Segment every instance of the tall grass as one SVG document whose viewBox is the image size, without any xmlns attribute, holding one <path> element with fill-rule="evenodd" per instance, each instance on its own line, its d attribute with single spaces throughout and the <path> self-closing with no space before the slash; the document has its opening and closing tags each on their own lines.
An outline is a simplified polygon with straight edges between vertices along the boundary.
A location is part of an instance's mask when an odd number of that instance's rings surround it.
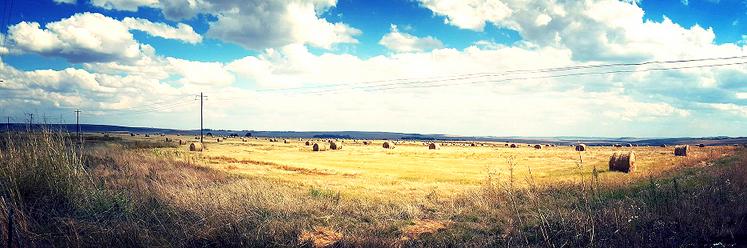
<svg viewBox="0 0 747 248">
<path fill-rule="evenodd" d="M 39 132 L 4 136 L 0 146 L 0 188 L 4 201 L 0 203 L 0 224 L 7 227 L 10 208 L 14 213 L 15 240 L 22 246 L 140 246 L 193 247 L 198 246 L 267 247 L 310 246 L 317 244 L 331 244 L 343 247 L 390 247 L 394 246 L 415 247 L 453 246 L 486 247 L 502 246 L 555 247 L 598 246 L 611 247 L 670 246 L 698 246 L 718 244 L 745 244 L 747 232 L 747 152 L 743 151 L 736 156 L 718 159 L 719 154 L 713 154 L 708 165 L 693 161 L 679 169 L 628 184 L 601 180 L 599 174 L 611 172 L 594 170 L 590 175 L 582 172 L 583 161 L 579 159 L 578 181 L 569 183 L 537 184 L 529 167 L 519 164 L 516 158 L 506 158 L 507 175 L 489 172 L 482 188 L 452 196 L 443 196 L 435 191 L 422 197 L 381 199 L 347 194 L 321 187 L 304 187 L 259 177 L 237 176 L 214 170 L 198 156 L 172 149 L 151 149 L 170 144 L 134 144 L 116 140 L 109 140 L 82 148 L 69 140 L 64 133 Z M 2 237 L 5 245 L 9 237 L 5 230 Z M 514 173 L 525 169 L 529 173 Z M 528 175 L 520 179 L 514 175 Z"/>
</svg>

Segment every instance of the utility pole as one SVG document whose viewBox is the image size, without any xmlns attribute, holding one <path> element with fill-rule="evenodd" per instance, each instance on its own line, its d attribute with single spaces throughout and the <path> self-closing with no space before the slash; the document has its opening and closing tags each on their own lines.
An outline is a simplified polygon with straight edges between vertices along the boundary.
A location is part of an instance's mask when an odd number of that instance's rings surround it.
<svg viewBox="0 0 747 248">
<path fill-rule="evenodd" d="M 78 109 L 77 108 L 74 112 L 76 113 L 76 129 L 77 137 L 79 142 L 83 142 L 82 141 L 80 133 L 81 130 L 79 120 L 79 115 L 81 111 Z"/>
<path fill-rule="evenodd" d="M 29 123 L 27 130 L 27 131 L 32 130 L 33 130 L 33 113 L 25 113 L 30 116 Z"/>
<path fill-rule="evenodd" d="M 7 117 L 6 128 L 7 131 L 10 132 L 10 121 L 11 117 L 9 116 L 5 116 Z"/>
<path fill-rule="evenodd" d="M 203 143 L 203 99 L 207 100 L 207 96 L 205 95 L 201 92 L 199 96 L 200 104 L 200 143 Z M 198 97 L 197 95 L 196 97 Z M 196 98 L 195 100 L 197 100 Z"/>
</svg>

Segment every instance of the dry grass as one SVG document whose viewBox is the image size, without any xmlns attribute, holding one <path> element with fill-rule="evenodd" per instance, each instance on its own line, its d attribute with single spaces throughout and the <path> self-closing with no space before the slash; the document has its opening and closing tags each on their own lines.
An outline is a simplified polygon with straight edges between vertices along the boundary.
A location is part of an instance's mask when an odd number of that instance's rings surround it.
<svg viewBox="0 0 747 248">
<path fill-rule="evenodd" d="M 11 196 L 0 208 L 3 213 L 12 208 L 17 210 L 17 234 L 23 246 L 251 246 L 257 247 L 320 246 L 410 247 L 457 246 L 483 247 L 502 246 L 699 246 L 721 242 L 725 244 L 744 244 L 747 227 L 747 152 L 725 147 L 695 148 L 688 157 L 674 157 L 669 149 L 633 147 L 638 159 L 638 171 L 630 175 L 606 171 L 607 158 L 616 149 L 591 147 L 580 156 L 572 147 L 549 147 L 539 150 L 524 146 L 512 150 L 503 146 L 447 147 L 434 151 L 419 144 L 401 144 L 394 150 L 348 143 L 345 150 L 314 153 L 305 145 L 255 140 L 245 143 L 230 139 L 220 143 L 210 143 L 204 153 L 188 152 L 186 147 L 123 146 L 119 140 L 77 150 L 62 135 L 46 134 L 22 139 L 13 136 L 0 147 L 2 194 Z M 8 219 L 2 214 L 0 224 L 7 225 Z"/>
</svg>

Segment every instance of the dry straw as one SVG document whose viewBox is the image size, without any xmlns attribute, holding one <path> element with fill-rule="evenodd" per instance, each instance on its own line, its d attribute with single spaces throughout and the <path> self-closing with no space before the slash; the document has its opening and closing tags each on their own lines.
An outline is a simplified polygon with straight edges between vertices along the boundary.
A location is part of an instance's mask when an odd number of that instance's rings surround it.
<svg viewBox="0 0 747 248">
<path fill-rule="evenodd" d="M 430 143 L 428 146 L 429 149 L 431 150 L 435 150 L 440 149 L 440 146 L 438 144 L 434 143 Z"/>
<path fill-rule="evenodd" d="M 203 150 L 203 146 L 202 144 L 197 142 L 194 142 L 190 144 L 189 149 L 191 151 L 201 151 Z"/>
<path fill-rule="evenodd" d="M 329 144 L 329 148 L 332 150 L 338 150 L 342 149 L 342 144 L 337 141 L 330 141 Z"/>
<path fill-rule="evenodd" d="M 382 145 L 383 148 L 389 149 L 393 149 L 395 148 L 395 144 L 393 142 L 389 141 L 385 141 Z"/>
<path fill-rule="evenodd" d="M 323 142 L 321 143 L 314 143 L 312 147 L 312 150 L 315 151 L 326 151 L 328 149 L 327 145 L 328 144 Z"/>
<path fill-rule="evenodd" d="M 636 167 L 635 166 L 635 155 L 633 151 L 625 153 L 626 152 L 615 152 L 611 157 L 609 161 L 609 171 L 618 171 L 627 173 L 634 172 Z"/>
<path fill-rule="evenodd" d="M 575 146 L 575 150 L 580 152 L 582 151 L 586 151 L 587 147 L 587 145 L 583 144 L 579 144 Z"/>
<path fill-rule="evenodd" d="M 685 146 L 676 146 L 674 149 L 674 155 L 677 156 L 687 156 L 687 154 L 689 147 L 688 145 L 683 145 Z"/>
</svg>

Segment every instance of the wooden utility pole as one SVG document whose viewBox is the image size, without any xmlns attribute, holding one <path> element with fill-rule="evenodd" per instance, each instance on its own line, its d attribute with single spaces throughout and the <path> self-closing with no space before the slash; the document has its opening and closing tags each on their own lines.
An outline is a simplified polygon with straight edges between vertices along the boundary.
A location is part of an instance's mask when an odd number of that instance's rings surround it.
<svg viewBox="0 0 747 248">
<path fill-rule="evenodd" d="M 199 97 L 200 103 L 200 143 L 203 143 L 203 100 L 206 100 L 207 98 L 208 97 L 201 92 L 199 96 L 195 96 L 198 97 Z M 196 98 L 195 100 L 197 100 Z"/>
<path fill-rule="evenodd" d="M 32 131 L 33 129 L 33 113 L 25 113 L 30 117 L 29 121 L 29 125 L 28 126 L 27 131 Z"/>
<path fill-rule="evenodd" d="M 79 120 L 79 115 L 81 111 L 78 109 L 77 108 L 74 112 L 76 113 L 76 130 L 78 141 L 78 142 L 82 142 L 81 136 L 80 134 L 81 130 Z"/>
</svg>

